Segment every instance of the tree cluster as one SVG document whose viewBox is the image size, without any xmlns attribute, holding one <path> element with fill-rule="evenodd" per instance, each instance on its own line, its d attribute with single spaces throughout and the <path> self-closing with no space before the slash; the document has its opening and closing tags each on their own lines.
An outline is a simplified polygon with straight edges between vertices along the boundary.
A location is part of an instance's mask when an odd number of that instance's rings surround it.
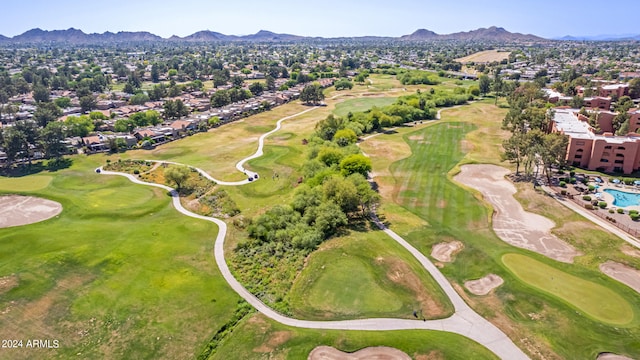
<svg viewBox="0 0 640 360">
<path fill-rule="evenodd" d="M 503 142 L 503 159 L 516 164 L 516 176 L 520 171 L 520 166 L 524 167 L 525 176 L 532 176 L 536 165 L 543 165 L 543 169 L 548 178 L 551 176 L 551 168 L 565 166 L 568 137 L 559 133 L 547 133 L 554 112 L 546 102 L 538 84 L 532 82 L 523 84 L 512 93 L 508 99 L 510 109 L 503 122 L 503 128 L 511 131 L 511 137 Z"/>
</svg>

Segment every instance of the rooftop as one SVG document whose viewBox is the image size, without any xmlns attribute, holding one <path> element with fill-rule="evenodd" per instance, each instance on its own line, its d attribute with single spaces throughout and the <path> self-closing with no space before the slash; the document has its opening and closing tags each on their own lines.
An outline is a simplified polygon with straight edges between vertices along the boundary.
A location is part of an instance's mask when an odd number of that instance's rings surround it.
<svg viewBox="0 0 640 360">
<path fill-rule="evenodd" d="M 558 130 L 572 138 L 580 139 L 599 140 L 605 140 L 609 143 L 620 144 L 627 142 L 635 142 L 640 140 L 638 137 L 626 136 L 612 136 L 598 135 L 593 133 L 591 127 L 587 122 L 579 120 L 576 114 L 580 111 L 577 109 L 568 109 L 556 108 L 553 121 L 554 121 Z"/>
</svg>

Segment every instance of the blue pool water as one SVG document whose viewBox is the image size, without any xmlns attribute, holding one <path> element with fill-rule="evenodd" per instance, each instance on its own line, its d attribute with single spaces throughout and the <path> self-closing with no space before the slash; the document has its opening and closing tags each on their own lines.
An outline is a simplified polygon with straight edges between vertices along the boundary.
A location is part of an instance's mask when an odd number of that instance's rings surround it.
<svg viewBox="0 0 640 360">
<path fill-rule="evenodd" d="M 604 192 L 611 194 L 614 198 L 613 205 L 621 207 L 636 206 L 640 205 L 640 194 L 630 193 L 617 190 L 613 189 L 604 189 Z"/>
</svg>

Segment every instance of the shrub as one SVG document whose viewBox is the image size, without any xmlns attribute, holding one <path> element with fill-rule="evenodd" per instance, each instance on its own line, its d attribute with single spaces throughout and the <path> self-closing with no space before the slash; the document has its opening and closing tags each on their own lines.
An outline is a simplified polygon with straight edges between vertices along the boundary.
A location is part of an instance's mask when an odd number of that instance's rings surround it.
<svg viewBox="0 0 640 360">
<path fill-rule="evenodd" d="M 629 210 L 629 214 L 631 215 L 632 214 L 637 214 L 640 212 L 637 210 Z"/>
<path fill-rule="evenodd" d="M 570 182 L 571 184 L 575 184 L 577 183 L 577 179 L 573 177 L 571 179 L 570 177 Z"/>
<path fill-rule="evenodd" d="M 589 195 L 585 195 L 581 198 L 586 201 L 591 201 L 591 197 Z"/>
<path fill-rule="evenodd" d="M 559 186 L 562 187 L 566 187 L 566 182 L 564 181 L 560 181 Z"/>
<path fill-rule="evenodd" d="M 592 191 L 596 189 L 594 185 L 589 185 L 588 188 L 591 192 Z"/>
<path fill-rule="evenodd" d="M 561 190 L 561 195 L 566 195 L 567 193 L 567 191 L 565 190 Z"/>
<path fill-rule="evenodd" d="M 133 171 L 134 175 L 139 175 L 140 173 L 141 172 L 137 169 Z"/>
<path fill-rule="evenodd" d="M 640 219 L 640 214 L 634 213 L 632 214 L 630 214 L 630 218 L 634 221 L 638 221 L 639 217 Z"/>
<path fill-rule="evenodd" d="M 585 208 L 589 210 L 593 210 L 594 208 L 592 204 L 585 204 Z"/>
<path fill-rule="evenodd" d="M 624 214 L 624 210 L 625 209 L 619 208 L 616 210 L 618 214 Z"/>
<path fill-rule="evenodd" d="M 606 208 L 607 207 L 607 203 L 604 201 L 600 201 L 598 204 L 598 206 L 602 209 Z"/>
<path fill-rule="evenodd" d="M 575 176 L 575 171 L 570 171 L 570 173 L 569 173 L 571 177 Z"/>
<path fill-rule="evenodd" d="M 612 214 L 616 212 L 615 211 L 614 209 L 609 209 L 608 212 Z"/>
</svg>

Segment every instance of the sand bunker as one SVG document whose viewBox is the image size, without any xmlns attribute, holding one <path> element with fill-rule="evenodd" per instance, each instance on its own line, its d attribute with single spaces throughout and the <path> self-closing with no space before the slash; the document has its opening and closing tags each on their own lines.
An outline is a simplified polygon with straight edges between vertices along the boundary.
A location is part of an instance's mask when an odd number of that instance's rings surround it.
<svg viewBox="0 0 640 360">
<path fill-rule="evenodd" d="M 62 210 L 61 204 L 48 200 L 39 198 L 13 195 L 7 196 L 0 196 L 0 228 L 30 224 L 49 219 L 59 214 Z"/>
<path fill-rule="evenodd" d="M 459 252 L 464 246 L 462 242 L 458 241 L 449 242 L 436 244 L 432 248 L 431 256 L 441 262 L 445 262 L 447 263 L 452 261 L 451 257 Z"/>
<path fill-rule="evenodd" d="M 474 295 L 486 295 L 494 289 L 502 285 L 504 281 L 501 277 L 495 274 L 490 274 L 482 278 L 476 280 L 466 281 L 464 284 L 467 289 Z"/>
<path fill-rule="evenodd" d="M 558 238 L 549 231 L 555 226 L 552 221 L 545 217 L 525 211 L 521 205 L 513 196 L 516 192 L 516 188 L 503 177 L 510 172 L 505 168 L 493 165 L 463 165 L 460 173 L 454 179 L 459 182 L 480 191 L 487 201 L 491 203 L 495 210 L 493 221 L 493 228 L 497 235 L 504 241 L 514 246 L 537 252 L 556 260 L 572 264 L 574 256 L 582 255 L 575 248 Z"/>
<path fill-rule="evenodd" d="M 411 360 L 411 357 L 405 353 L 397 349 L 388 347 L 371 347 L 363 349 L 353 353 L 346 353 L 329 346 L 319 346 L 312 350 L 308 357 L 308 360 L 389 360 Z"/>
<path fill-rule="evenodd" d="M 599 266 L 600 270 L 605 274 L 621 282 L 630 287 L 636 291 L 640 293 L 640 270 L 630 267 L 626 265 L 610 261 Z"/>
<path fill-rule="evenodd" d="M 597 360 L 633 360 L 633 359 L 628 357 L 611 353 L 602 353 L 598 355 Z"/>
</svg>

